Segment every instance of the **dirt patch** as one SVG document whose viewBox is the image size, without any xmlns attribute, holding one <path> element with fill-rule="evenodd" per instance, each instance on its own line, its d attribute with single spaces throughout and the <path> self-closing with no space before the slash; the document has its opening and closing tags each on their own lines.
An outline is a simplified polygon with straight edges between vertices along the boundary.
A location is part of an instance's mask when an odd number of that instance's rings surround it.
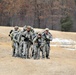
<svg viewBox="0 0 76 75">
<path fill-rule="evenodd" d="M 70 51 L 65 49 L 58 46 L 54 47 L 56 46 L 53 47 L 52 45 L 50 52 L 50 58 L 49 60 L 45 59 L 36 60 L 32 59 L 26 60 L 27 59 L 16 58 L 12 57 L 12 52 L 11 43 L 10 39 L 7 35 L 10 29 L 13 29 L 8 27 L 1 27 L 0 30 L 0 31 L 4 33 L 1 33 L 0 38 L 2 37 L 4 38 L 0 39 L 0 75 L 76 75 L 76 51 Z M 75 33 L 70 35 L 68 32 L 67 34 L 69 34 L 68 36 L 62 32 L 57 32 L 60 38 L 61 37 L 63 36 L 61 34 L 63 33 L 64 34 L 66 38 L 71 38 L 71 36 L 74 36 L 75 37 L 76 36 Z M 53 33 L 54 37 L 57 37 L 56 31 L 51 32 Z M 5 29 L 7 31 L 2 31 Z M 74 39 L 76 38 L 72 38 Z"/>
</svg>

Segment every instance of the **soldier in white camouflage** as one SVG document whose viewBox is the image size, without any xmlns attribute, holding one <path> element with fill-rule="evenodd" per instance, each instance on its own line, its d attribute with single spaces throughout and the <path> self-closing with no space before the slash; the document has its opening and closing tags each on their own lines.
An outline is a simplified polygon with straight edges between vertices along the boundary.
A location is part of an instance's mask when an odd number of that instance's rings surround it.
<svg viewBox="0 0 76 75">
<path fill-rule="evenodd" d="M 41 49 L 43 46 L 43 41 L 41 33 L 37 33 L 39 34 L 34 38 L 33 43 L 34 55 L 34 59 L 40 59 L 40 53 Z"/>
<path fill-rule="evenodd" d="M 13 31 L 10 36 L 12 37 L 12 41 L 13 45 L 12 43 L 13 51 L 13 56 L 18 56 L 18 53 L 19 49 L 18 51 L 19 46 L 19 42 L 18 38 L 19 34 L 19 27 L 17 26 L 15 26 Z"/>
<path fill-rule="evenodd" d="M 27 27 L 25 26 L 24 26 L 22 31 L 20 31 L 19 36 L 19 56 L 23 58 L 25 55 L 23 52 L 26 48 L 25 47 L 25 43 L 24 38 L 25 40 L 24 35 L 23 37 L 25 30 L 26 32 Z"/>
<path fill-rule="evenodd" d="M 44 43 L 44 46 L 42 50 L 42 57 L 45 58 L 45 56 L 48 60 L 50 57 L 49 58 L 50 48 L 50 41 L 52 41 L 52 34 L 50 33 L 48 28 L 46 28 L 44 32 L 42 34 L 43 39 Z"/>
<path fill-rule="evenodd" d="M 24 37 L 24 43 L 23 52 L 23 56 L 27 59 L 31 58 L 29 56 L 29 50 L 32 44 L 34 44 L 32 42 L 33 38 L 32 40 L 33 34 L 31 31 L 31 27 L 29 26 L 27 26 L 27 28 L 25 32 L 23 32 L 22 37 Z"/>
</svg>

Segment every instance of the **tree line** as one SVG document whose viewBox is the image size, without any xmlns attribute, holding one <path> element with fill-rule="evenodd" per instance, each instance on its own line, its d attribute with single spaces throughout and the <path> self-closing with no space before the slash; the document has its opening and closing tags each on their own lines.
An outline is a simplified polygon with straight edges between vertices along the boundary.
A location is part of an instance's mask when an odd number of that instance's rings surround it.
<svg viewBox="0 0 76 75">
<path fill-rule="evenodd" d="M 62 23 L 61 21 L 63 17 L 64 19 L 68 16 L 69 16 L 71 21 L 72 21 L 72 17 L 70 17 L 74 14 L 71 12 L 74 12 L 73 8 L 75 7 L 74 4 L 75 2 L 74 1 L 64 0 L 46 0 L 48 1 L 44 0 L 0 0 L 0 25 L 7 26 L 13 26 L 17 25 L 19 26 L 30 25 L 36 28 L 45 28 L 47 27 L 53 30 L 62 30 L 62 25 L 61 27 Z M 72 22 L 71 24 L 73 24 Z"/>
</svg>

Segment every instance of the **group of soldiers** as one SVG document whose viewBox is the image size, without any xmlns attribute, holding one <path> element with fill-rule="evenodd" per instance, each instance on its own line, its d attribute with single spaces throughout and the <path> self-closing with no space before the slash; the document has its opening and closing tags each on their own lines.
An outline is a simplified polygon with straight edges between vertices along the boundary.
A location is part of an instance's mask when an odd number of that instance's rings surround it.
<svg viewBox="0 0 76 75">
<path fill-rule="evenodd" d="M 50 41 L 52 41 L 52 34 L 50 33 L 48 28 L 47 28 L 42 32 L 35 32 L 33 27 L 29 26 L 24 26 L 22 30 L 20 30 L 18 26 L 15 26 L 13 30 L 11 30 L 9 35 L 11 38 L 13 51 L 13 55 L 11 56 L 15 57 L 19 57 L 27 59 L 33 58 L 36 59 L 45 58 L 49 59 L 50 57 L 49 58 L 50 48 Z"/>
</svg>

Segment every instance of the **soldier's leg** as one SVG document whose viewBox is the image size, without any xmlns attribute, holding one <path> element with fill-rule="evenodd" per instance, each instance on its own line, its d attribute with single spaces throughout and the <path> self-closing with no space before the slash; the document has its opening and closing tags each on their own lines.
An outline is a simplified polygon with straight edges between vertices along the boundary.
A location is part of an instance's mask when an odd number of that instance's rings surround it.
<svg viewBox="0 0 76 75">
<path fill-rule="evenodd" d="M 13 41 L 12 44 L 12 48 L 13 52 L 12 56 L 15 56 L 15 46 Z"/>
<path fill-rule="evenodd" d="M 31 48 L 32 56 L 31 57 L 35 56 L 34 55 L 34 47 L 33 44 Z"/>
<path fill-rule="evenodd" d="M 37 58 L 40 59 L 40 48 L 38 48 L 37 53 Z"/>
<path fill-rule="evenodd" d="M 29 42 L 27 44 L 27 58 L 31 58 L 29 56 L 29 51 L 31 46 Z"/>
<path fill-rule="evenodd" d="M 32 44 L 28 45 L 30 46 L 29 51 L 29 57 L 32 58 L 32 57 L 33 45 Z"/>
<path fill-rule="evenodd" d="M 12 46 L 12 52 L 13 50 L 12 54 L 13 52 L 12 56 L 16 55 L 15 54 L 15 52 L 14 43 Z"/>
<path fill-rule="evenodd" d="M 22 53 L 23 57 L 27 58 L 26 57 L 27 52 L 26 54 L 27 51 L 27 45 L 24 41 L 23 46 L 23 55 Z"/>
<path fill-rule="evenodd" d="M 45 45 L 42 49 L 42 58 L 45 58 L 45 52 L 46 48 Z"/>
<path fill-rule="evenodd" d="M 50 50 L 48 43 L 46 46 L 46 58 L 49 58 L 49 54 Z"/>
<path fill-rule="evenodd" d="M 29 58 L 29 52 L 28 43 L 26 43 L 26 58 Z"/>
<path fill-rule="evenodd" d="M 13 45 L 13 55 L 11 56 L 15 56 L 15 47 Z"/>
<path fill-rule="evenodd" d="M 17 57 L 16 56 L 16 43 L 13 43 L 13 56 Z"/>
<path fill-rule="evenodd" d="M 22 47 L 23 43 L 21 42 L 20 41 L 19 50 L 19 56 L 22 57 Z"/>
<path fill-rule="evenodd" d="M 15 52 L 17 57 L 19 54 L 18 46 L 19 48 L 18 43 L 15 43 L 15 49 L 16 47 Z"/>
<path fill-rule="evenodd" d="M 45 55 L 47 59 L 47 44 L 45 44 Z"/>
<path fill-rule="evenodd" d="M 32 58 L 34 55 L 34 48 L 32 51 Z"/>
<path fill-rule="evenodd" d="M 34 55 L 33 56 L 35 60 L 37 57 L 37 46 L 35 45 L 33 47 L 34 51 Z"/>
</svg>

